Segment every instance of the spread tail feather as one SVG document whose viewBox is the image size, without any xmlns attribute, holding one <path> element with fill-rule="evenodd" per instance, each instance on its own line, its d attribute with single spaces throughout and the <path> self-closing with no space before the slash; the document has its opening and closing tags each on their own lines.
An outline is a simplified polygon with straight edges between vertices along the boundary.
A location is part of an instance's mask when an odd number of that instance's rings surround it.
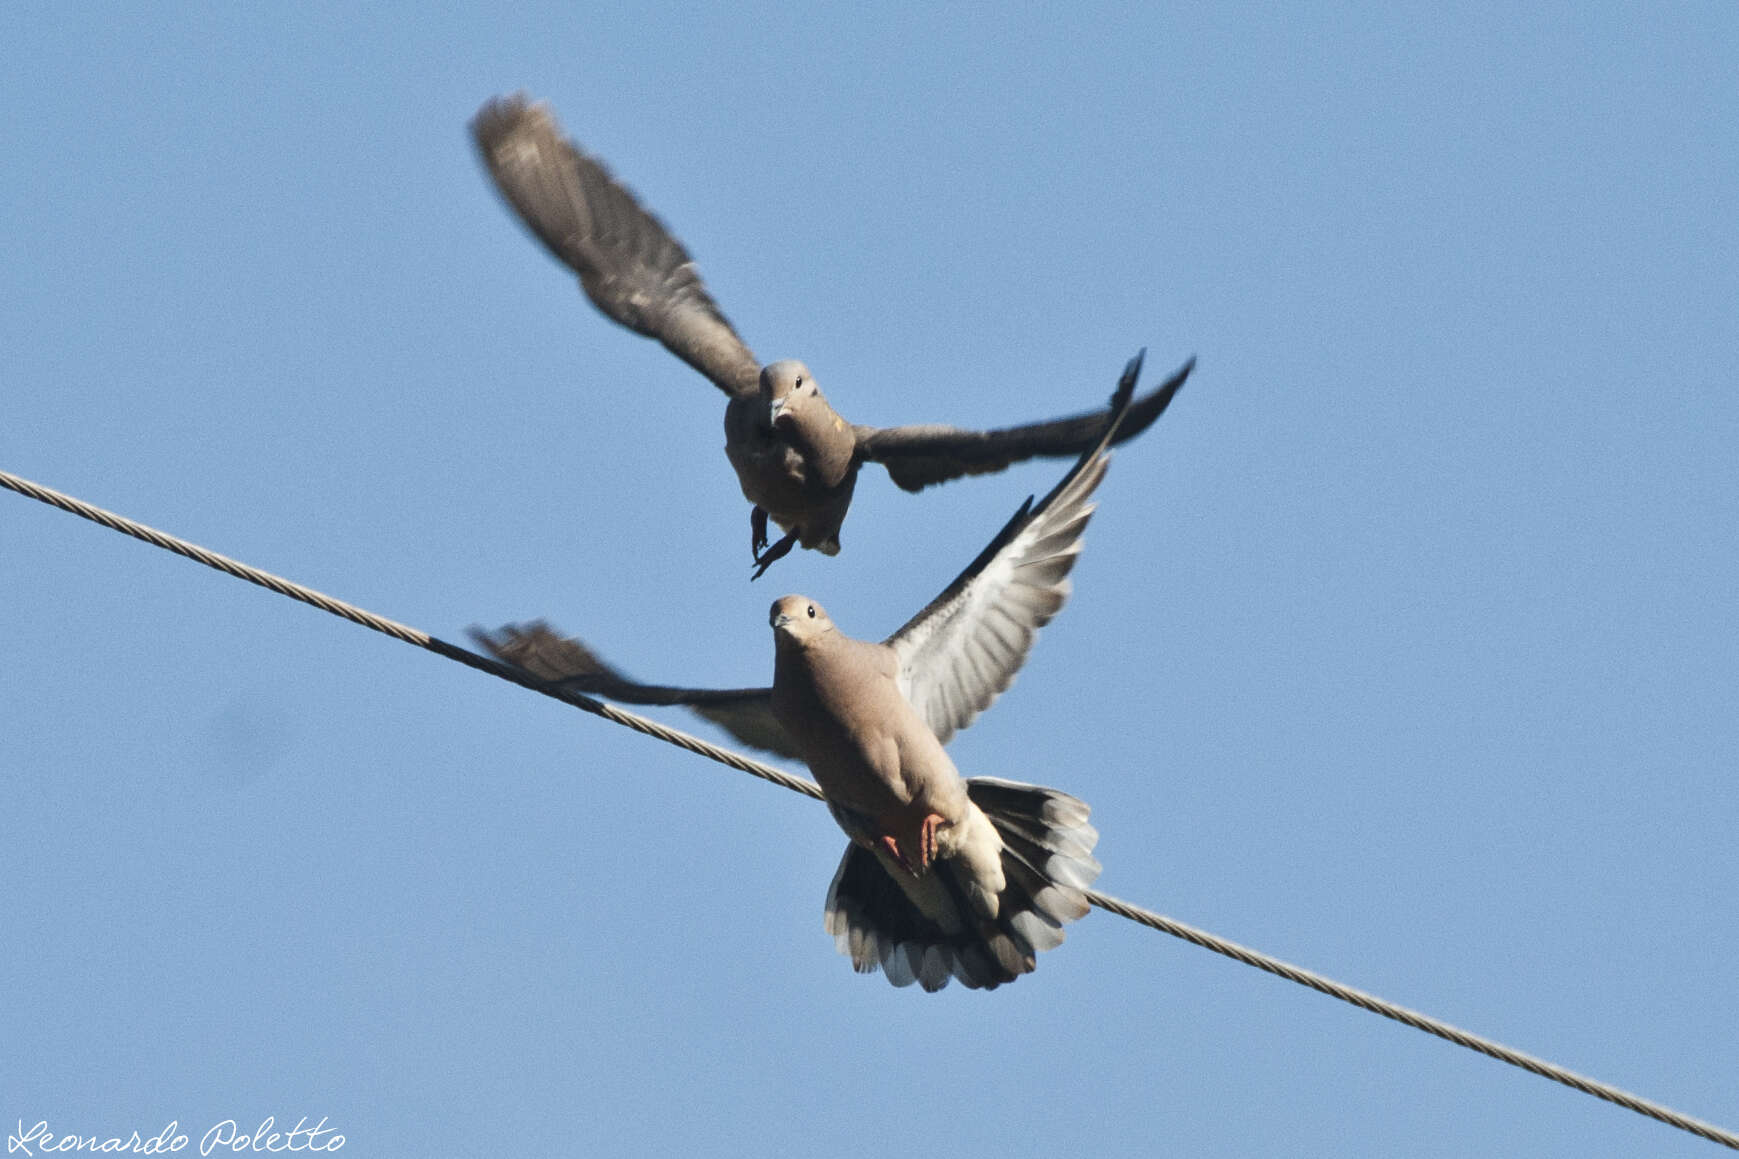
<svg viewBox="0 0 1739 1159">
<path fill-rule="evenodd" d="M 830 886 L 826 903 L 826 928 L 860 974 L 882 970 L 896 987 L 919 983 L 927 992 L 942 989 L 952 977 L 971 989 L 993 989 L 1035 969 L 1037 952 L 1054 948 L 1064 940 L 1063 924 L 1086 915 L 1090 907 L 1084 895 L 1102 868 L 1091 853 L 1099 834 L 1088 822 L 1089 806 L 1064 792 L 995 778 L 972 778 L 967 781 L 968 796 L 991 821 L 1003 843 L 1001 858 L 1005 880 L 995 919 L 977 918 L 958 868 L 947 858 L 936 861 L 924 878 L 896 877 L 886 857 L 854 843 L 849 845 Z M 907 889 L 923 891 L 933 904 L 921 909 Z"/>
</svg>

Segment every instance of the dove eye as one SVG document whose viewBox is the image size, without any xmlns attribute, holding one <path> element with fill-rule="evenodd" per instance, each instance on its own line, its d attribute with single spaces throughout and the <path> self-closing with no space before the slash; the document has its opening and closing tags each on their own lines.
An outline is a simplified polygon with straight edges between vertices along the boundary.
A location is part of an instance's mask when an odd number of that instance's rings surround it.
<svg viewBox="0 0 1739 1159">
<path fill-rule="evenodd" d="M 807 616 L 812 619 L 815 618 L 816 610 L 812 604 L 807 607 Z"/>
<path fill-rule="evenodd" d="M 795 382 L 795 388 L 801 389 L 804 384 L 804 377 L 801 375 L 797 375 Z"/>
</svg>

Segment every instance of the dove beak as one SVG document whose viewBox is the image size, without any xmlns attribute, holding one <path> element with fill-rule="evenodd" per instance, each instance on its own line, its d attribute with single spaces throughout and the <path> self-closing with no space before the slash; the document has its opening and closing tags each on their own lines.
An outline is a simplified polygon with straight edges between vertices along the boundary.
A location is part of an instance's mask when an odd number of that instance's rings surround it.
<svg viewBox="0 0 1739 1159">
<path fill-rule="evenodd" d="M 782 612 L 777 614 L 772 618 L 771 623 L 772 628 L 776 631 L 783 629 L 787 625 L 794 621 L 794 617 L 787 613 Z"/>
<path fill-rule="evenodd" d="M 770 400 L 768 407 L 768 423 L 770 427 L 775 426 L 786 413 L 787 398 Z"/>
</svg>

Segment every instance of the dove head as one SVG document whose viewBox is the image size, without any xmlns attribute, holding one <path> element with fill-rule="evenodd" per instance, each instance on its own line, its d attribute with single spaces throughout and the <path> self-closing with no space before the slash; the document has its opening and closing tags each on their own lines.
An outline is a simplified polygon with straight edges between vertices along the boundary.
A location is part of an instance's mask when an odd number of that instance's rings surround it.
<svg viewBox="0 0 1739 1159">
<path fill-rule="evenodd" d="M 767 404 L 769 425 L 777 425 L 784 417 L 796 421 L 815 401 L 825 406 L 825 400 L 805 364 L 796 360 L 782 360 L 766 365 L 760 373 L 760 394 Z"/>
<path fill-rule="evenodd" d="M 792 643 L 801 647 L 810 645 L 834 631 L 834 627 L 825 610 L 813 601 L 801 595 L 788 595 L 776 601 L 770 611 L 770 622 L 775 634 L 776 644 Z"/>
</svg>

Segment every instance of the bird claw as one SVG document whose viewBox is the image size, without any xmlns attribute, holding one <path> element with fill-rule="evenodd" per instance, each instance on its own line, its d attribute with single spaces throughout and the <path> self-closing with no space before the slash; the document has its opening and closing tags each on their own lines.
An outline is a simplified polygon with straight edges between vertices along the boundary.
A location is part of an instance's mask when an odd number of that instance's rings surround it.
<svg viewBox="0 0 1739 1159">
<path fill-rule="evenodd" d="M 891 835 L 883 835 L 879 840 L 881 845 L 902 869 L 916 876 L 916 871 L 900 846 L 896 838 Z"/>
<path fill-rule="evenodd" d="M 940 815 L 932 813 L 926 817 L 921 827 L 920 835 L 922 863 L 926 868 L 935 860 L 938 850 L 938 831 L 947 824 Z"/>
<path fill-rule="evenodd" d="M 752 581 L 761 577 L 773 563 L 782 558 L 791 551 L 797 540 L 797 531 L 793 530 L 762 552 L 757 553 L 754 561 L 755 569 L 751 577 Z"/>
<path fill-rule="evenodd" d="M 768 514 L 764 508 L 757 505 L 751 511 L 751 549 L 754 560 L 759 563 L 761 553 L 768 545 L 767 527 L 768 523 Z"/>
<path fill-rule="evenodd" d="M 932 813 L 926 816 L 919 829 L 917 836 L 918 863 L 914 865 L 911 859 L 901 847 L 897 838 L 891 835 L 884 835 L 878 841 L 902 869 L 914 876 L 921 876 L 938 857 L 938 832 L 950 824 L 940 815 Z"/>
</svg>

